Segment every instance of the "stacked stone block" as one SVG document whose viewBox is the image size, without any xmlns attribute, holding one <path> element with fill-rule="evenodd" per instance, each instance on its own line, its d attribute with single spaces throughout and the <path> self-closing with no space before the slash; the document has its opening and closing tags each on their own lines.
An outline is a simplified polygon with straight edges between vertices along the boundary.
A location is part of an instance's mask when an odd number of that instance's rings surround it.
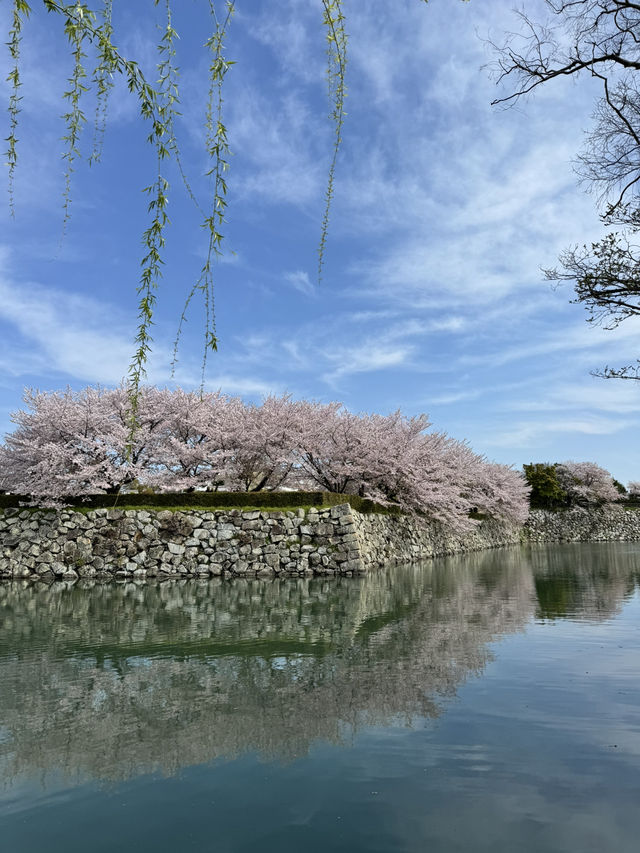
<svg viewBox="0 0 640 853">
<path fill-rule="evenodd" d="M 334 574 L 351 574 L 364 569 L 355 532 L 354 516 L 348 503 L 330 508 L 277 512 L 229 510 L 185 512 L 101 509 L 88 512 L 9 509 L 0 514 L 0 578 L 40 576 L 45 579 L 111 576 L 127 578 L 234 575 L 238 576 Z"/>
<path fill-rule="evenodd" d="M 292 511 L 190 510 L 185 512 L 103 509 L 82 513 L 71 510 L 37 510 L 22 508 L 0 511 L 0 579 L 16 578 L 71 579 L 90 577 L 142 579 L 175 577 L 351 575 L 394 562 L 410 562 L 426 558 L 530 542 L 573 541 L 640 541 L 640 512 L 617 507 L 559 512 L 533 511 L 523 528 L 495 520 L 486 519 L 464 534 L 456 534 L 437 524 L 417 517 L 358 513 L 345 503 L 335 507 Z"/>
</svg>

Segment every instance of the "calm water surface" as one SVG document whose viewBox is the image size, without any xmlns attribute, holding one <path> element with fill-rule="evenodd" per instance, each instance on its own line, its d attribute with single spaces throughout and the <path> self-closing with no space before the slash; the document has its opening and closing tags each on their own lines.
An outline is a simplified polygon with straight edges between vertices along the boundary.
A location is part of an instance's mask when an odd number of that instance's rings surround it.
<svg viewBox="0 0 640 853">
<path fill-rule="evenodd" d="M 640 843 L 640 543 L 506 549 L 394 568 L 362 578 L 171 582 L 160 585 L 0 585 L 0 849 L 5 853 L 228 851 L 312 851 L 443 851 L 637 853 Z"/>
</svg>

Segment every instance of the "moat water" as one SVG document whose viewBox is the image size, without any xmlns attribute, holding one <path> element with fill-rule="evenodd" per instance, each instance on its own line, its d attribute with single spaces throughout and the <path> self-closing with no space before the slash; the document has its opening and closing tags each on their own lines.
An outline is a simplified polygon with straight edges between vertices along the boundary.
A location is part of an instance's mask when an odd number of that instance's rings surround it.
<svg viewBox="0 0 640 853">
<path fill-rule="evenodd" d="M 518 547 L 386 569 L 360 578 L 206 581 L 173 581 L 162 584 L 0 584 L 0 849 L 5 853 L 77 853 L 213 851 L 217 853 L 328 851 L 546 853 L 637 853 L 640 827 L 640 543 Z"/>
</svg>

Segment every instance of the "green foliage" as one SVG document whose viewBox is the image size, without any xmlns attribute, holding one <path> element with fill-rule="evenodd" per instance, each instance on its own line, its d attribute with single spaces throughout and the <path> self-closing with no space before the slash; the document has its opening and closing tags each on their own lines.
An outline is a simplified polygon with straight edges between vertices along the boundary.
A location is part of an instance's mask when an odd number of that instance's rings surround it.
<svg viewBox="0 0 640 853">
<path fill-rule="evenodd" d="M 619 481 L 614 478 L 613 480 L 613 484 L 619 493 L 623 497 L 628 494 L 626 487 Z"/>
<path fill-rule="evenodd" d="M 555 464 L 543 463 L 531 463 L 523 466 L 524 474 L 528 484 L 531 488 L 530 503 L 532 508 L 538 508 L 551 509 L 566 505 L 567 499 L 567 494 L 562 488 L 558 480 Z"/>
<path fill-rule="evenodd" d="M 128 486 L 128 491 L 138 494 L 143 495 L 152 495 L 156 494 L 156 493 L 153 487 L 149 485 L 144 483 L 140 483 L 136 478 Z"/>
<path fill-rule="evenodd" d="M 144 248 L 138 289 L 138 326 L 128 376 L 131 402 L 130 425 L 132 436 L 138 427 L 137 414 L 140 383 L 145 375 L 152 342 L 151 330 L 158 286 L 162 273 L 165 232 L 168 225 L 169 184 L 163 173 L 163 162 L 169 158 L 176 162 L 189 196 L 202 213 L 202 224 L 208 235 L 208 245 L 200 277 L 187 298 L 180 324 L 184 321 L 186 309 L 197 291 L 204 295 L 206 321 L 203 373 L 208 349 L 217 349 L 214 321 L 212 267 L 214 258 L 221 254 L 222 235 L 220 231 L 226 208 L 226 173 L 229 155 L 226 130 L 221 119 L 223 78 L 232 64 L 223 54 L 224 39 L 235 5 L 229 0 L 225 3 L 226 15 L 222 21 L 217 20 L 214 0 L 208 0 L 215 31 L 205 44 L 210 53 L 210 91 L 205 123 L 207 151 L 212 163 L 208 175 L 214 184 L 210 209 L 207 213 L 199 205 L 183 170 L 174 127 L 179 97 L 175 44 L 178 34 L 172 23 L 171 0 L 164 0 L 165 21 L 158 47 L 158 78 L 153 86 L 148 82 L 136 62 L 123 56 L 113 43 L 112 0 L 104 0 L 100 16 L 84 2 L 62 3 L 55 0 L 42 0 L 45 10 L 60 16 L 71 50 L 72 70 L 63 98 L 67 106 L 62 116 L 65 123 L 64 150 L 63 231 L 70 217 L 72 175 L 81 156 L 80 138 L 87 119 L 82 107 L 82 97 L 89 90 L 87 66 L 89 47 L 94 51 L 94 68 L 90 77 L 96 96 L 93 145 L 88 161 L 92 165 L 100 160 L 106 124 L 108 100 L 115 73 L 125 78 L 129 92 L 137 98 L 140 116 L 150 127 L 147 139 L 154 150 L 157 164 L 155 181 L 144 190 L 149 196 L 148 210 L 151 221 L 141 237 Z M 32 8 L 25 0 L 14 0 L 8 46 L 13 66 L 8 77 L 12 88 L 8 107 L 9 121 L 6 156 L 9 169 L 9 202 L 12 213 L 14 208 L 14 177 L 18 158 L 17 133 L 21 84 L 19 62 L 23 25 Z"/>
<path fill-rule="evenodd" d="M 194 492 L 183 493 L 142 493 L 136 492 L 117 495 L 102 494 L 81 498 L 68 497 L 66 502 L 75 508 L 86 510 L 101 508 L 109 508 L 182 509 L 212 509 L 232 508 L 278 510 L 297 509 L 301 507 L 328 507 L 349 503 L 353 509 L 363 513 L 381 512 L 394 514 L 399 511 L 392 507 L 383 507 L 368 499 L 352 495 L 344 495 L 326 492 L 305 492 L 299 491 L 277 492 L 272 491 L 256 492 Z M 28 496 L 0 494 L 0 508 L 15 507 L 30 500 Z"/>
<path fill-rule="evenodd" d="M 203 363 L 203 377 L 209 350 L 217 350 L 212 269 L 215 259 L 221 255 L 226 207 L 227 183 L 230 151 L 222 113 L 224 80 L 233 63 L 225 56 L 224 41 L 235 7 L 234 0 L 223 2 L 208 1 L 214 31 L 204 44 L 208 54 L 209 91 L 205 119 L 206 148 L 211 164 L 207 174 L 213 186 L 207 211 L 199 204 L 182 167 L 174 126 L 179 102 L 178 70 L 175 63 L 177 32 L 172 23 L 171 0 L 164 0 L 165 22 L 159 43 L 158 80 L 151 86 L 135 61 L 123 57 L 115 45 L 112 21 L 112 0 L 103 0 L 100 14 L 81 0 L 71 3 L 42 0 L 45 10 L 59 16 L 71 48 L 72 69 L 63 98 L 67 106 L 62 116 L 65 123 L 64 149 L 63 232 L 70 218 L 72 176 L 81 157 L 80 138 L 87 119 L 81 105 L 90 78 L 96 98 L 93 142 L 88 164 L 99 163 L 105 134 L 108 101 L 115 73 L 124 76 L 131 94 L 137 97 L 141 118 L 151 125 L 147 140 L 154 149 L 157 163 L 156 180 L 144 190 L 149 194 L 150 223 L 142 237 L 144 249 L 138 293 L 138 324 L 135 349 L 128 372 L 132 403 L 131 430 L 137 429 L 137 399 L 151 349 L 153 317 L 158 285 L 162 272 L 169 187 L 161 165 L 168 157 L 176 163 L 189 196 L 202 214 L 202 224 L 208 239 L 201 273 L 187 296 L 179 322 L 174 351 L 174 361 L 187 310 L 197 293 L 203 296 L 205 318 Z M 341 0 L 322 0 L 328 59 L 328 88 L 333 107 L 334 140 L 319 247 L 319 279 L 324 257 L 337 156 L 342 137 L 345 92 L 346 36 Z M 20 109 L 20 48 L 24 23 L 33 8 L 26 0 L 13 0 L 12 20 L 7 42 L 12 65 L 8 78 L 11 85 L 7 147 L 9 206 L 14 213 L 14 180 L 18 157 L 18 120 Z M 95 53 L 95 63 L 90 77 L 87 70 L 88 47 Z M 219 7 L 225 8 L 221 18 L 216 11 Z"/>
</svg>

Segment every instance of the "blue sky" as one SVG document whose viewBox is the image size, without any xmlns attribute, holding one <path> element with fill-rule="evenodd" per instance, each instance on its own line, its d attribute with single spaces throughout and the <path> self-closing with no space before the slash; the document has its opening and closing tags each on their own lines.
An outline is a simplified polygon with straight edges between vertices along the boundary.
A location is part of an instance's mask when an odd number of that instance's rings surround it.
<svg viewBox="0 0 640 853">
<path fill-rule="evenodd" d="M 560 81 L 510 111 L 489 106 L 497 91 L 486 65 L 492 58 L 482 40 L 516 27 L 511 0 L 431 0 L 358 0 L 345 3 L 350 44 L 348 112 L 339 162 L 323 283 L 316 285 L 316 254 L 332 140 L 324 78 L 324 47 L 319 0 L 240 1 L 228 38 L 228 57 L 236 61 L 226 80 L 226 118 L 232 152 L 226 246 L 231 251 L 216 268 L 216 312 L 220 351 L 210 357 L 205 386 L 257 400 L 270 391 L 321 400 L 341 400 L 353 411 L 428 413 L 434 424 L 496 461 L 515 464 L 572 459 L 597 461 L 624 482 L 640 479 L 640 461 L 634 450 L 640 415 L 639 383 L 597 380 L 588 371 L 635 360 L 640 350 L 637 321 L 610 332 L 587 325 L 585 310 L 569 303 L 571 288 L 550 289 L 539 268 L 553 266 L 562 247 L 595 240 L 602 231 L 593 198 L 580 189 L 572 165 L 590 121 L 596 89 L 591 81 Z M 140 190 L 153 181 L 154 161 L 146 148 L 135 104 L 121 85 L 113 93 L 102 164 L 79 167 L 73 178 L 72 218 L 62 242 L 61 94 L 72 66 L 55 17 L 37 10 L 25 31 L 20 148 L 14 221 L 5 203 L 0 210 L 0 430 L 7 431 L 26 385 L 48 390 L 89 384 L 118 385 L 132 354 L 142 230 L 146 227 L 146 198 Z M 197 214 L 172 171 L 165 274 L 159 294 L 149 382 L 169 386 L 172 344 L 183 301 L 200 268 L 205 238 Z M 206 199 L 203 117 L 206 86 L 204 42 L 208 25 L 205 0 L 180 0 L 175 6 L 183 113 L 178 129 L 185 167 L 200 198 Z M 115 2 L 117 41 L 124 54 L 136 55 L 151 74 L 156 54 L 150 1 Z M 199 387 L 202 334 L 201 305 L 195 304 L 185 331 L 175 380 L 185 388 Z M 0 3 L 0 22 L 6 32 L 10 4 Z M 0 71 L 5 79 L 9 60 L 3 55 Z M 533 14 L 542 4 L 527 2 Z"/>
</svg>

